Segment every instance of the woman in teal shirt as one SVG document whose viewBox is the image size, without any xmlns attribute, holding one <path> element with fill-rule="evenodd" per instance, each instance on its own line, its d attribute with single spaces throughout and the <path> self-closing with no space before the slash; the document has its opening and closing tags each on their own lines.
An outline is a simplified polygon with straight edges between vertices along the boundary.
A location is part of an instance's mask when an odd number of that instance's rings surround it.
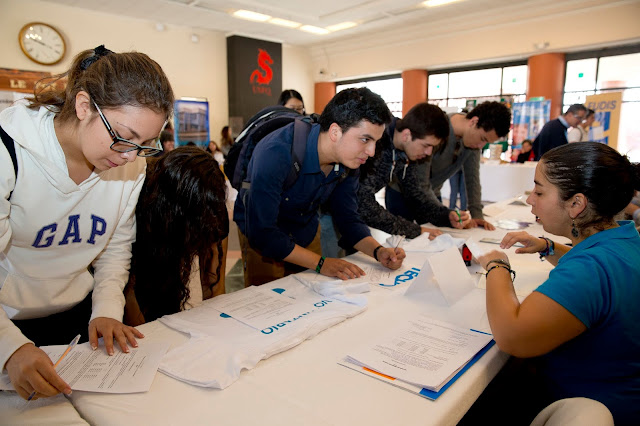
<svg viewBox="0 0 640 426">
<path fill-rule="evenodd" d="M 555 266 L 548 279 L 520 304 L 515 294 L 508 257 L 501 251 L 492 251 L 477 259 L 487 271 L 487 312 L 494 338 L 501 350 L 520 358 L 533 358 L 535 385 L 521 380 L 515 386 L 536 389 L 536 395 L 528 397 L 512 388 L 507 391 L 536 410 L 549 402 L 567 397 L 586 397 L 600 401 L 612 412 L 616 425 L 637 423 L 640 418 L 640 310 L 637 305 L 640 301 L 640 238 L 631 221 L 617 222 L 613 219 L 630 201 L 636 189 L 640 189 L 640 165 L 631 163 L 611 147 L 603 144 L 588 142 L 561 146 L 545 153 L 536 169 L 534 190 L 527 201 L 546 232 L 571 239 L 572 247 L 554 243 L 551 239 L 534 237 L 524 231 L 506 234 L 500 248 L 508 248 L 519 242 L 525 246 L 515 253 L 538 253 Z"/>
</svg>

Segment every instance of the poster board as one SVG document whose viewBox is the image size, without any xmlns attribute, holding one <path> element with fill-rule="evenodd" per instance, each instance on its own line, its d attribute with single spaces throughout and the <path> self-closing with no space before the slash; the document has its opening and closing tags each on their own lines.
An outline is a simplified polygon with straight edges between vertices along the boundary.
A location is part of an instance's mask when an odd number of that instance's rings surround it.
<svg viewBox="0 0 640 426">
<path fill-rule="evenodd" d="M 209 104 L 207 100 L 189 100 L 181 99 L 175 101 L 174 108 L 174 133 L 175 147 L 184 146 L 192 143 L 203 148 L 207 148 L 210 140 L 209 111 Z"/>
<path fill-rule="evenodd" d="M 606 92 L 599 94 L 586 96 L 585 107 L 595 110 L 595 120 L 589 130 L 589 140 L 603 143 L 617 149 L 620 118 L 620 113 L 622 102 L 622 92 Z"/>
<path fill-rule="evenodd" d="M 513 145 L 519 145 L 526 139 L 534 140 L 544 125 L 550 118 L 550 114 L 551 100 L 538 100 L 519 103 L 514 103 L 512 108 L 513 118 Z"/>
</svg>

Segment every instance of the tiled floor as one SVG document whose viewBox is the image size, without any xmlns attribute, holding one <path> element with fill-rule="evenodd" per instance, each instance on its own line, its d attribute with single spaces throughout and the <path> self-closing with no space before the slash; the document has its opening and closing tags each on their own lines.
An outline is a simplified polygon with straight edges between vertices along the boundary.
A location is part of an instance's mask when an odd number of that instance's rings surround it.
<svg viewBox="0 0 640 426">
<path fill-rule="evenodd" d="M 242 265 L 241 260 L 241 254 L 238 237 L 237 227 L 234 221 L 230 217 L 229 230 L 229 240 L 227 253 L 226 270 L 225 283 L 226 293 L 230 293 L 244 288 L 244 282 Z"/>
</svg>

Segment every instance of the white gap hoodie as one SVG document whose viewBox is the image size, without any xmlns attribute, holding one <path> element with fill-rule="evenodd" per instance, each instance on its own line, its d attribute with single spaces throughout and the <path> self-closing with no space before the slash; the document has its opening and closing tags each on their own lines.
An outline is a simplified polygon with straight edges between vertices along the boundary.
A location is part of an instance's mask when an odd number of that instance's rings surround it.
<svg viewBox="0 0 640 426">
<path fill-rule="evenodd" d="M 0 365 L 2 369 L 13 352 L 29 341 L 10 320 L 36 318 L 67 310 L 79 303 L 92 291 L 93 310 L 91 318 L 107 317 L 122 321 L 124 303 L 123 289 L 128 279 L 132 244 L 135 238 L 135 207 L 144 180 L 146 163 L 143 158 L 119 167 L 98 173 L 94 172 L 78 186 L 69 176 L 64 154 L 54 130 L 53 113 L 44 108 L 34 111 L 20 103 L 0 112 L 0 125 L 14 139 L 18 166 L 17 180 L 11 159 L 4 145 L 0 143 L 0 306 Z M 95 268 L 93 277 L 88 270 L 90 264 Z"/>
</svg>

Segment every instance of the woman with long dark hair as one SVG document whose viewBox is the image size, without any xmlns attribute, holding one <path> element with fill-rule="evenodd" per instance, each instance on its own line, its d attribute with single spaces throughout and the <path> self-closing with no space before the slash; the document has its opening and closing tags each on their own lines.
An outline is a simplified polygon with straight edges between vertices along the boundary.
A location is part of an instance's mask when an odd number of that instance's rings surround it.
<svg viewBox="0 0 640 426">
<path fill-rule="evenodd" d="M 130 281 L 125 291 L 127 298 L 125 322 L 131 325 L 136 325 L 198 305 L 205 299 L 225 292 L 221 279 L 224 273 L 223 262 L 224 255 L 223 242 L 229 231 L 228 215 L 225 203 L 225 185 L 224 176 L 214 158 L 199 148 L 186 146 L 175 149 L 150 165 L 136 211 L 138 227 L 134 245 Z"/>
</svg>

